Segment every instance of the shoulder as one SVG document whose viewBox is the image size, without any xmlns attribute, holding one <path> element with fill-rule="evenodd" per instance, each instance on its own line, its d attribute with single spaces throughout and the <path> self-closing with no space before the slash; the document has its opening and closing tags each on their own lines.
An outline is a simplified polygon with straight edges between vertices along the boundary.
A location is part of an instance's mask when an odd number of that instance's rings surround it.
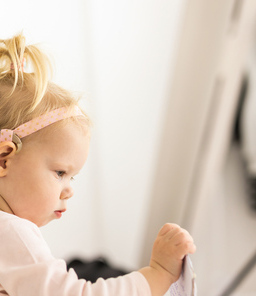
<svg viewBox="0 0 256 296">
<path fill-rule="evenodd" d="M 18 217 L 12 214 L 7 213 L 0 211 L 0 223 L 1 227 L 0 228 L 0 232 L 1 236 L 11 236 L 15 233 L 16 233 L 22 236 L 24 235 L 26 236 L 32 234 L 40 237 L 41 235 L 39 228 L 33 223 L 31 221 L 21 218 Z"/>
<path fill-rule="evenodd" d="M 35 224 L 30 221 L 18 217 L 14 215 L 3 212 L 0 212 L 0 235 L 1 239 L 0 250 L 0 254 L 1 258 L 5 253 L 11 255 L 16 252 L 17 253 L 25 255 L 29 255 L 33 261 L 38 261 L 43 260 L 47 257 L 51 256 L 50 251 L 39 229 Z"/>
</svg>

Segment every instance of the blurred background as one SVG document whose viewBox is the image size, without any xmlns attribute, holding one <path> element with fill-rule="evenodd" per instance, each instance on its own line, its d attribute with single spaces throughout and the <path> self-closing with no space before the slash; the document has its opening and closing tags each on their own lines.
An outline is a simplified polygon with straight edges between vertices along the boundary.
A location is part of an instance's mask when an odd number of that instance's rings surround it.
<svg viewBox="0 0 256 296">
<path fill-rule="evenodd" d="M 75 196 L 69 201 L 68 210 L 60 221 L 55 221 L 41 229 L 55 257 L 67 260 L 74 258 L 94 259 L 101 255 L 115 266 L 130 270 L 137 269 L 148 263 L 153 242 L 161 226 L 166 222 L 175 222 L 189 230 L 195 239 L 198 252 L 191 257 L 197 275 L 198 295 L 256 295 L 256 269 L 255 265 L 256 235 L 255 187 L 256 169 L 256 70 L 256 2 L 252 0 L 174 0 L 170 1 L 142 0 L 133 1 L 121 0 L 50 0 L 10 0 L 1 4 L 0 39 L 6 39 L 23 30 L 28 43 L 39 43 L 54 61 L 54 81 L 82 97 L 81 104 L 93 120 L 91 151 L 86 165 L 74 182 Z"/>
</svg>

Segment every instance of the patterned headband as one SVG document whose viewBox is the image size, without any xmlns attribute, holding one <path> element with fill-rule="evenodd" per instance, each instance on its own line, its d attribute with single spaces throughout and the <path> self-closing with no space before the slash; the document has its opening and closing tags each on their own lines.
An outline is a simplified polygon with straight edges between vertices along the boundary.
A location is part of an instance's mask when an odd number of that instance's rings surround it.
<svg viewBox="0 0 256 296">
<path fill-rule="evenodd" d="M 42 115 L 27 122 L 19 126 L 13 130 L 5 129 L 0 129 L 0 143 L 3 142 L 10 141 L 14 142 L 17 148 L 16 154 L 20 151 L 22 147 L 22 143 L 20 139 L 33 133 L 56 122 L 70 117 L 77 116 L 85 116 L 81 111 L 78 106 L 75 106 L 74 110 L 70 112 L 64 107 L 54 110 Z"/>
</svg>

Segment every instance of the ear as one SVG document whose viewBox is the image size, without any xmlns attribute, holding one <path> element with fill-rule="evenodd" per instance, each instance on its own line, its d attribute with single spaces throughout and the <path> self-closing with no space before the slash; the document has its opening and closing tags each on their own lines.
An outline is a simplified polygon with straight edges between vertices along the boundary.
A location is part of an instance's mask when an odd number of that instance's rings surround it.
<svg viewBox="0 0 256 296">
<path fill-rule="evenodd" d="M 7 171 L 7 167 L 6 163 L 8 159 L 9 159 L 15 155 L 17 149 L 15 144 L 13 142 L 9 141 L 8 142 L 4 142 L 0 143 L 0 177 L 4 177 L 6 175 Z"/>
</svg>

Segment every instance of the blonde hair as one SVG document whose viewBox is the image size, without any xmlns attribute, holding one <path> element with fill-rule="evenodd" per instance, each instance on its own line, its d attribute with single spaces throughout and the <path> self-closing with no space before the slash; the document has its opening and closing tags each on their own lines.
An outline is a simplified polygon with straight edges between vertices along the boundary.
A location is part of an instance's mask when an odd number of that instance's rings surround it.
<svg viewBox="0 0 256 296">
<path fill-rule="evenodd" d="M 65 107 L 69 110 L 71 110 L 78 105 L 78 100 L 74 98 L 70 92 L 49 81 L 49 75 L 51 68 L 49 60 L 45 54 L 35 45 L 30 45 L 26 46 L 25 42 L 25 38 L 21 33 L 10 39 L 0 40 L 0 129 L 13 129 L 22 124 L 36 117 L 58 108 Z M 27 73 L 23 68 L 25 60 L 33 71 Z M 83 119 L 83 125 L 85 124 L 89 127 L 91 124 L 89 117 L 85 113 L 86 124 Z M 77 122 L 79 120 L 73 119 Z"/>
</svg>

